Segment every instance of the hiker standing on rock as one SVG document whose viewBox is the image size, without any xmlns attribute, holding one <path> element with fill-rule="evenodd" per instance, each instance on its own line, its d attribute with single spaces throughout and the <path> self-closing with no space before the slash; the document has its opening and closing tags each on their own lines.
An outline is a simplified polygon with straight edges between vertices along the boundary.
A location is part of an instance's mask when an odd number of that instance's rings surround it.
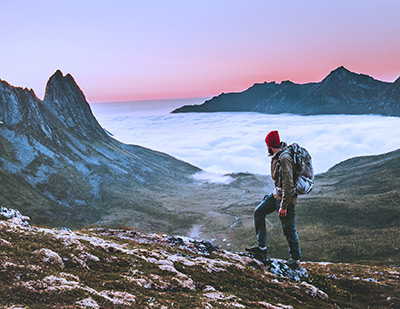
<svg viewBox="0 0 400 309">
<path fill-rule="evenodd" d="M 300 175 L 296 173 L 295 154 L 304 150 L 309 157 L 308 169 L 310 169 L 311 179 L 306 179 L 313 182 L 313 172 L 311 162 L 311 158 L 306 150 L 295 144 L 288 146 L 285 142 L 281 142 L 278 131 L 270 131 L 266 137 L 265 141 L 267 145 L 269 156 L 271 156 L 271 176 L 274 182 L 275 188 L 272 193 L 264 197 L 264 199 L 257 207 L 254 211 L 254 222 L 258 245 L 254 247 L 246 248 L 246 251 L 256 256 L 266 256 L 267 250 L 267 242 L 266 215 L 278 211 L 283 230 L 289 245 L 290 258 L 287 262 L 291 268 L 297 268 L 299 265 L 301 254 L 300 246 L 298 236 L 296 231 L 295 214 L 295 208 L 298 194 L 296 186 Z M 311 191 L 310 187 L 307 192 Z"/>
</svg>

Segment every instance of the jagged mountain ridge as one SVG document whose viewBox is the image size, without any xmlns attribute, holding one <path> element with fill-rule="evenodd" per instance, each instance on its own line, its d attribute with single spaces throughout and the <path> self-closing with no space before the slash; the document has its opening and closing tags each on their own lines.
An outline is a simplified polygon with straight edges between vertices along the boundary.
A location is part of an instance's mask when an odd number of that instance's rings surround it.
<svg viewBox="0 0 400 309">
<path fill-rule="evenodd" d="M 0 79 L 0 197 L 3 204 L 17 208 L 31 216 L 34 222 L 55 226 L 62 224 L 75 227 L 96 222 L 108 214 L 109 209 L 128 207 L 133 211 L 130 215 L 137 216 L 139 224 L 144 217 L 150 217 L 145 213 L 155 209 L 162 213 L 166 208 L 157 198 L 170 192 L 177 192 L 182 185 L 193 182 L 190 176 L 200 169 L 167 155 L 138 146 L 122 144 L 106 134 L 93 115 L 84 95 L 70 74 L 65 76 L 58 70 L 48 81 L 44 101 L 39 100 L 32 90 L 14 87 Z M 155 223 L 150 220 L 141 223 L 150 225 Z"/>
<path fill-rule="evenodd" d="M 28 225 L 29 218 L 9 209 L 0 208 L 0 250 L 8 254 L 0 254 L 0 305 L 9 308 L 42 306 L 60 308 L 134 308 L 339 308 L 365 308 L 369 306 L 376 308 L 396 308 L 400 303 L 398 292 L 399 268 L 395 266 L 377 266 L 306 262 L 301 265 L 307 269 L 299 271 L 304 275 L 290 279 L 285 275 L 299 272 L 290 270 L 281 261 L 275 260 L 267 267 L 255 259 L 219 248 L 207 241 L 162 234 L 144 234 L 131 229 L 111 229 L 95 228 L 72 231 L 67 229 L 53 229 Z"/>
<path fill-rule="evenodd" d="M 343 67 L 338 67 L 319 83 L 296 84 L 289 81 L 285 81 L 279 84 L 273 82 L 254 85 L 243 92 L 222 94 L 211 99 L 200 105 L 188 105 L 174 110 L 173 113 L 190 112 L 206 112 L 239 111 L 256 112 L 273 114 L 290 113 L 304 115 L 329 114 L 378 114 L 390 116 L 400 116 L 400 78 L 393 83 L 378 81 L 367 75 L 354 73 Z"/>
<path fill-rule="evenodd" d="M 5 206 L 17 209 L 31 217 L 33 223 L 56 227 L 78 228 L 93 224 L 103 226 L 123 225 L 138 228 L 143 231 L 189 234 L 198 234 L 199 228 L 206 224 L 211 226 L 211 236 L 214 237 L 214 229 L 218 228 L 218 238 L 222 241 L 236 220 L 236 215 L 225 210 L 232 203 L 254 202 L 272 183 L 265 176 L 240 174 L 234 175 L 230 186 L 194 181 L 191 176 L 200 169 L 161 153 L 137 146 L 123 144 L 108 136 L 93 117 L 83 94 L 70 75 L 64 77 L 61 72 L 56 72 L 49 80 L 44 101 L 40 101 L 31 90 L 14 87 L 3 81 L 0 83 L 0 202 Z"/>
<path fill-rule="evenodd" d="M 69 130 L 76 136 L 80 136 L 87 139 L 106 140 L 108 139 L 104 131 L 95 119 L 83 93 L 76 83 L 72 76 L 68 74 L 64 77 L 59 69 L 49 80 L 47 84 L 43 103 L 51 114 L 55 116 L 55 120 L 61 121 L 62 124 L 66 124 Z"/>
</svg>

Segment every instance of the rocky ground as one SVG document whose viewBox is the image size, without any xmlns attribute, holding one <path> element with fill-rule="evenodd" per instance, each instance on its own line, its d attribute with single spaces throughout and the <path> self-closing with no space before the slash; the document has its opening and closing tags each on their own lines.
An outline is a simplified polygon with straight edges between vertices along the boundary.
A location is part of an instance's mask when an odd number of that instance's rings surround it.
<svg viewBox="0 0 400 309">
<path fill-rule="evenodd" d="M 1 208 L 0 214 L 0 305 L 6 308 L 125 308 L 129 307 L 142 308 L 308 308 L 395 308 L 400 306 L 399 285 L 400 268 L 396 266 L 373 266 L 367 265 L 302 262 L 300 270 L 294 271 L 289 270 L 282 260 L 272 260 L 266 265 L 252 258 L 221 249 L 208 241 L 161 234 L 144 234 L 128 228 L 109 229 L 95 228 L 72 231 L 66 228 L 56 229 L 29 225 L 29 218 L 9 209 Z"/>
</svg>

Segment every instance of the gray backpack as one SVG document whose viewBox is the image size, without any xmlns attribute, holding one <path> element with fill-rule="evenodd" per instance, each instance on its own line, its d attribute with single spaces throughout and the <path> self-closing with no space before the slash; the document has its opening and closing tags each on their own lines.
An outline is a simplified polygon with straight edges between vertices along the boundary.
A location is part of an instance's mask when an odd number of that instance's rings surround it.
<svg viewBox="0 0 400 309">
<path fill-rule="evenodd" d="M 295 143 L 288 146 L 288 148 L 283 152 L 289 152 L 292 154 L 294 163 L 293 171 L 294 181 L 296 188 L 296 193 L 300 195 L 304 194 L 308 194 L 312 190 L 314 183 L 314 173 L 313 169 L 311 156 L 307 150 Z"/>
</svg>

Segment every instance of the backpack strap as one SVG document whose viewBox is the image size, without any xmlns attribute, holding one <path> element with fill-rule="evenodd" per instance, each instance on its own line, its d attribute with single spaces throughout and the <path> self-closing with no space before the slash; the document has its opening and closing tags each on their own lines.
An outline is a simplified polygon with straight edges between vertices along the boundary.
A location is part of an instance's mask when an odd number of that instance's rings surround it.
<svg viewBox="0 0 400 309">
<path fill-rule="evenodd" d="M 282 188 L 282 184 L 281 169 L 280 158 L 278 158 L 278 164 L 277 162 L 278 172 L 278 176 L 279 174 L 278 181 L 278 188 Z"/>
<path fill-rule="evenodd" d="M 297 143 L 294 143 L 288 146 L 289 149 L 290 147 L 293 151 L 293 166 L 296 167 L 298 163 L 298 155 L 300 147 Z"/>
<path fill-rule="evenodd" d="M 282 188 L 282 184 L 281 169 L 281 164 L 280 160 L 282 155 L 290 149 L 291 145 L 289 145 L 286 149 L 279 154 L 277 165 L 278 167 L 278 176 L 279 174 L 278 183 L 278 187 L 281 188 Z"/>
<path fill-rule="evenodd" d="M 286 152 L 289 152 L 290 154 L 293 158 L 293 172 L 294 182 L 296 182 L 296 178 L 298 178 L 296 167 L 297 165 L 298 158 L 297 154 L 300 146 L 296 143 L 294 143 L 289 145 L 288 145 L 286 149 L 279 155 L 278 160 L 278 171 L 279 175 L 278 182 L 279 187 L 282 188 L 281 166 L 280 159 L 282 155 Z M 291 152 L 292 150 L 293 154 Z"/>
</svg>

